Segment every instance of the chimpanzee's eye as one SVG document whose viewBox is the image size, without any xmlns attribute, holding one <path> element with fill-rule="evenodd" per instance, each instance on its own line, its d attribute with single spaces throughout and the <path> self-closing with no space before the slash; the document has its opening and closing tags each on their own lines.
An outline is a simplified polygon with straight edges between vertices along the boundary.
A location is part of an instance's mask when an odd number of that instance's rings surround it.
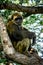
<svg viewBox="0 0 43 65">
<path fill-rule="evenodd" d="M 20 20 L 22 20 L 22 17 L 19 17 L 15 19 L 15 21 Z"/>
</svg>

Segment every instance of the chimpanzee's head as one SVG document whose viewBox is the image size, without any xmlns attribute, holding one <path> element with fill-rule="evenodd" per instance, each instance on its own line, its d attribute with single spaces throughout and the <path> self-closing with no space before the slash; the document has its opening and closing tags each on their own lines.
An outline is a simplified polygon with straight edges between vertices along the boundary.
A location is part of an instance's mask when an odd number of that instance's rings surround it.
<svg viewBox="0 0 43 65">
<path fill-rule="evenodd" d="M 23 17 L 18 13 L 14 13 L 12 16 L 13 23 L 16 23 L 17 25 L 21 25 L 22 21 L 23 21 Z"/>
</svg>

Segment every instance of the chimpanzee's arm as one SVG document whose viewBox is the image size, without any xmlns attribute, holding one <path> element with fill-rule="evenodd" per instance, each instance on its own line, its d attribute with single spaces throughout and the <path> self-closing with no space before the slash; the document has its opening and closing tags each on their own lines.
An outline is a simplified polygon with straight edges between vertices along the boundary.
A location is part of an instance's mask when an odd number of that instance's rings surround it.
<svg viewBox="0 0 43 65">
<path fill-rule="evenodd" d="M 31 38 L 33 42 L 32 43 L 33 46 L 36 42 L 36 34 L 33 32 L 28 32 L 28 37 L 30 40 Z"/>
</svg>

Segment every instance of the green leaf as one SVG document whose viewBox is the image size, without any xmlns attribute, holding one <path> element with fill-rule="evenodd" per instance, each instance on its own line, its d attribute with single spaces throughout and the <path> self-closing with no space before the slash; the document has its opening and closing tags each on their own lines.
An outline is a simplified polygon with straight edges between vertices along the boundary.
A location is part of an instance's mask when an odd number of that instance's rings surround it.
<svg viewBox="0 0 43 65">
<path fill-rule="evenodd" d="M 0 63 L 6 62 L 6 59 L 0 59 Z"/>
<path fill-rule="evenodd" d="M 43 33 L 43 29 L 41 29 L 42 34 Z"/>
<path fill-rule="evenodd" d="M 43 25 L 43 21 L 40 21 L 40 25 Z"/>
</svg>

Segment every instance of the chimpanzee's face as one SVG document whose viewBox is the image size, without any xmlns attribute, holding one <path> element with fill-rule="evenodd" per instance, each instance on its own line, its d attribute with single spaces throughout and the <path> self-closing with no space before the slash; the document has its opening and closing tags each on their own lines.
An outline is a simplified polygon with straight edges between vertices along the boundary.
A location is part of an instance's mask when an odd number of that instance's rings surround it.
<svg viewBox="0 0 43 65">
<path fill-rule="evenodd" d="M 18 24 L 16 25 L 21 25 L 22 21 L 22 17 L 20 16 L 13 18 L 14 23 Z"/>
</svg>

